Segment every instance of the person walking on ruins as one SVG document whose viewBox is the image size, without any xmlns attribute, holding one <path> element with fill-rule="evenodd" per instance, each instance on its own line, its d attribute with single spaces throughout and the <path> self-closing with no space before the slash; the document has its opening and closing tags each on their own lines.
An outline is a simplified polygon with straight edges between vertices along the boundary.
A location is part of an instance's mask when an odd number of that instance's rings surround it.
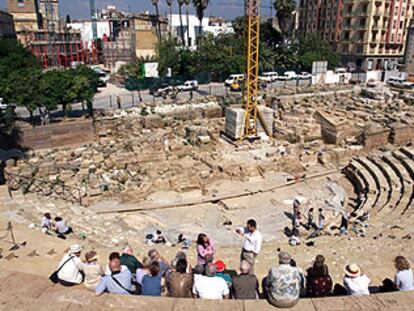
<svg viewBox="0 0 414 311">
<path fill-rule="evenodd" d="M 414 290 L 413 277 L 413 273 L 411 269 L 408 261 L 405 257 L 401 256 L 397 256 L 394 261 L 397 271 L 395 275 L 394 282 L 395 288 L 400 291 L 403 291 Z"/>
<path fill-rule="evenodd" d="M 64 255 L 60 262 L 58 266 L 58 272 L 57 276 L 60 284 L 64 286 L 72 286 L 77 285 L 82 283 L 84 279 L 84 275 L 83 271 L 84 265 L 80 258 L 81 253 L 82 249 L 80 245 L 76 244 L 71 246 L 68 253 Z"/>
<path fill-rule="evenodd" d="M 250 272 L 252 275 L 254 272 L 254 266 L 256 258 L 261 250 L 262 244 L 262 239 L 263 241 L 262 235 L 257 229 L 257 222 L 253 219 L 249 219 L 247 222 L 246 227 L 236 229 L 236 233 L 243 237 L 243 247 L 241 253 L 241 260 L 246 260 L 251 265 Z"/>
<path fill-rule="evenodd" d="M 280 308 L 290 308 L 296 305 L 299 299 L 301 288 L 301 277 L 299 269 L 290 265 L 291 257 L 287 252 L 281 251 L 278 256 L 279 258 L 279 267 L 273 267 L 269 272 L 268 276 L 263 279 L 262 286 L 266 298 L 271 305 Z"/>
<path fill-rule="evenodd" d="M 318 224 L 315 230 L 311 235 L 307 237 L 307 239 L 311 239 L 314 238 L 319 235 L 320 232 L 323 231 L 325 224 L 325 217 L 323 214 L 323 209 L 321 208 L 319 208 L 318 213 Z"/>
<path fill-rule="evenodd" d="M 317 228 L 317 226 L 314 221 L 314 210 L 313 208 L 309 208 L 307 215 L 307 222 L 306 229 L 308 230 L 312 228 L 316 230 Z"/>
<path fill-rule="evenodd" d="M 216 252 L 215 242 L 211 239 L 205 234 L 201 232 L 198 236 L 197 241 L 197 264 L 200 265 L 205 265 L 210 262 L 214 261 L 215 252 Z"/>
<path fill-rule="evenodd" d="M 132 294 L 132 276 L 131 272 L 127 269 L 121 272 L 121 262 L 119 258 L 115 258 L 109 262 L 109 268 L 112 274 L 106 275 L 103 277 L 101 279 L 95 290 L 95 294 L 98 296 L 103 294 L 104 292 L 108 292 L 114 294 Z"/>
<path fill-rule="evenodd" d="M 120 96 L 117 96 L 117 103 L 118 109 L 121 109 L 121 100 Z"/>
<path fill-rule="evenodd" d="M 362 273 L 360 268 L 356 263 L 352 263 L 345 266 L 344 269 L 345 276 L 343 282 L 345 288 L 348 295 L 356 295 L 354 296 L 363 295 L 368 295 L 370 294 L 369 290 L 369 286 L 371 282 L 368 276 Z"/>
<path fill-rule="evenodd" d="M 348 233 L 348 227 L 350 218 L 350 214 L 347 212 L 343 212 L 342 214 L 340 228 L 339 226 L 340 234 L 343 235 Z"/>
<path fill-rule="evenodd" d="M 240 274 L 234 277 L 233 276 L 232 295 L 234 299 L 258 299 L 259 295 L 259 285 L 257 277 L 253 274 L 249 274 L 250 268 L 250 264 L 245 260 L 240 261 Z"/>
</svg>

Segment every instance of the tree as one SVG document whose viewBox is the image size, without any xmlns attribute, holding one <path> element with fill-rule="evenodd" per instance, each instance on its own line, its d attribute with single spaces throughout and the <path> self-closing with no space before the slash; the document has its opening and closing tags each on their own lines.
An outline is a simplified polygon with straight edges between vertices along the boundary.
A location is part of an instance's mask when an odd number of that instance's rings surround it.
<svg viewBox="0 0 414 311">
<path fill-rule="evenodd" d="M 23 107 L 27 109 L 30 115 L 30 119 L 32 124 L 34 125 L 34 112 L 41 104 L 41 97 L 38 92 L 39 86 L 39 82 L 41 78 L 42 73 L 39 69 L 27 68 L 22 69 L 13 71 L 8 77 L 3 87 L 2 91 L 4 95 L 4 99 L 6 103 L 12 103 L 18 106 Z"/>
<path fill-rule="evenodd" d="M 332 68 L 336 67 L 339 63 L 340 59 L 339 55 L 334 52 L 332 47 L 329 42 L 323 39 L 317 34 L 310 34 L 299 41 L 299 48 L 298 52 L 299 62 L 301 66 L 304 70 L 310 71 L 312 67 L 312 63 L 315 61 L 328 61 L 328 67 Z"/>
<path fill-rule="evenodd" d="M 82 65 L 73 70 L 74 74 L 76 78 L 72 86 L 72 94 L 76 94 L 74 100 L 78 102 L 86 102 L 87 104 L 89 116 L 93 118 L 93 98 L 97 91 L 99 76 L 97 72 L 86 66 Z"/>
<path fill-rule="evenodd" d="M 182 43 L 182 46 L 185 47 L 184 33 L 183 29 L 182 12 L 182 5 L 184 4 L 184 0 L 177 0 L 178 6 L 179 6 L 179 10 L 180 28 L 180 35 Z"/>
<path fill-rule="evenodd" d="M 172 10 L 173 0 L 166 0 L 167 5 L 169 8 L 169 37 L 171 40 L 172 36 Z"/>
<path fill-rule="evenodd" d="M 156 10 L 156 27 L 158 35 L 158 39 L 160 43 L 161 41 L 161 31 L 159 17 L 159 10 L 158 6 L 159 0 L 151 0 L 152 5 L 154 5 Z"/>
<path fill-rule="evenodd" d="M 191 46 L 190 41 L 190 33 L 189 16 L 189 6 L 191 2 L 191 0 L 184 0 L 184 2 L 186 6 L 186 13 L 187 35 L 187 46 L 189 47 Z"/>
<path fill-rule="evenodd" d="M 1 80 L 7 78 L 13 71 L 18 70 L 25 68 L 35 68 L 40 69 L 40 65 L 34 55 L 32 54 L 25 48 L 16 40 L 8 39 L 2 39 L 0 42 L 0 84 Z"/>
<path fill-rule="evenodd" d="M 199 36 L 197 46 L 201 45 L 202 44 L 203 28 L 202 23 L 204 16 L 204 12 L 206 9 L 209 3 L 209 0 L 193 0 L 193 4 L 195 8 L 197 17 L 198 17 L 199 21 Z"/>
<path fill-rule="evenodd" d="M 274 4 L 273 4 L 276 11 L 276 16 L 278 20 L 279 26 L 281 30 L 283 37 L 286 38 L 290 35 L 291 31 L 292 23 L 292 15 L 296 7 L 296 4 L 294 0 L 274 0 Z"/>
</svg>

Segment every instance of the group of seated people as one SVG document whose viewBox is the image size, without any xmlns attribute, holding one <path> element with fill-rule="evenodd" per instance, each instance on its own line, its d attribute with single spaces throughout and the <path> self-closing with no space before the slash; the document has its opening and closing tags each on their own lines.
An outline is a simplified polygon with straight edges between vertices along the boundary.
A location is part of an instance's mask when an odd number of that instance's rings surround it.
<svg viewBox="0 0 414 311">
<path fill-rule="evenodd" d="M 62 217 L 57 216 L 54 218 L 54 222 L 52 221 L 52 217 L 50 213 L 45 213 L 42 220 L 41 227 L 42 232 L 46 234 L 51 235 L 51 232 L 55 232 L 59 238 L 64 239 L 66 239 L 66 235 L 73 233 L 73 229 L 69 226 L 67 225 L 66 221 L 61 218 Z"/>
<path fill-rule="evenodd" d="M 194 268 L 190 265 L 184 252 L 179 251 L 171 263 L 162 257 L 156 249 L 151 249 L 141 262 L 134 256 L 132 248 L 128 246 L 123 249 L 122 253 L 114 252 L 110 254 L 109 261 L 104 267 L 99 263 L 100 259 L 95 251 L 90 251 L 85 254 L 85 259 L 81 260 L 82 247 L 76 244 L 71 246 L 68 252 L 59 263 L 57 272 L 59 283 L 65 286 L 70 286 L 82 284 L 89 290 L 94 291 L 96 295 L 101 295 L 106 292 L 116 294 L 126 294 L 150 296 L 166 296 L 178 298 L 223 299 L 254 299 L 265 298 L 274 306 L 286 308 L 294 306 L 301 297 L 323 297 L 333 295 L 369 295 L 371 281 L 356 263 L 347 264 L 344 268 L 343 284 L 334 286 L 323 255 L 316 256 L 313 265 L 308 268 L 305 275 L 288 253 L 283 251 L 278 253 L 279 265 L 271 268 L 268 274 L 261 282 L 262 291 L 260 291 L 258 278 L 253 274 L 250 263 L 245 260 L 240 260 L 239 273 L 226 269 L 225 263 L 221 260 L 198 260 L 198 264 Z M 395 266 L 397 270 L 394 281 L 385 290 L 414 290 L 413 275 L 408 260 L 398 255 L 395 259 Z"/>
</svg>

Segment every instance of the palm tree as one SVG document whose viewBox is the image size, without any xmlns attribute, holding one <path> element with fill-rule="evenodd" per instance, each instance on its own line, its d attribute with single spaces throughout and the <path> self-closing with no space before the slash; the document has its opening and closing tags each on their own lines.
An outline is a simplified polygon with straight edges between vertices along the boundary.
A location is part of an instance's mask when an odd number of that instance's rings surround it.
<svg viewBox="0 0 414 311">
<path fill-rule="evenodd" d="M 273 5 L 276 11 L 276 16 L 278 20 L 279 26 L 281 30 L 282 34 L 284 38 L 288 36 L 290 34 L 292 23 L 292 14 L 294 11 L 296 7 L 295 1 L 293 0 L 274 0 L 274 1 Z"/>
<path fill-rule="evenodd" d="M 196 13 L 200 23 L 199 28 L 199 40 L 198 44 L 200 44 L 201 46 L 202 40 L 202 36 L 203 32 L 202 27 L 202 21 L 204 17 L 204 12 L 206 9 L 209 3 L 209 0 L 192 0 L 193 2 L 193 4 L 196 10 Z"/>
<path fill-rule="evenodd" d="M 182 5 L 184 4 L 184 0 L 177 0 L 179 6 L 179 10 L 180 26 L 180 34 L 183 47 L 185 47 L 184 33 L 183 30 L 182 13 Z"/>
<path fill-rule="evenodd" d="M 189 18 L 189 6 L 191 2 L 191 0 L 184 0 L 186 7 L 186 15 L 187 31 L 187 45 L 189 48 L 190 44 L 190 33 L 189 35 L 190 31 Z"/>
<path fill-rule="evenodd" d="M 173 0 L 166 0 L 167 6 L 169 6 L 169 35 L 170 40 L 171 40 L 172 34 L 172 10 Z"/>
<path fill-rule="evenodd" d="M 151 0 L 153 6 L 154 4 L 156 11 L 156 26 L 158 38 L 159 42 L 161 42 L 161 31 L 159 19 L 159 10 L 158 6 L 159 0 Z"/>
</svg>

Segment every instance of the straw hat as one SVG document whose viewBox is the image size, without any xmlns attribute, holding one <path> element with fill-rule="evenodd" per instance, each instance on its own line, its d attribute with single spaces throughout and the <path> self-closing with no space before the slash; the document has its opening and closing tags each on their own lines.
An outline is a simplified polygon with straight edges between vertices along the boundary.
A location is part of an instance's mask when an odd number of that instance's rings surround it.
<svg viewBox="0 0 414 311">
<path fill-rule="evenodd" d="M 344 268 L 344 272 L 347 276 L 352 277 L 356 277 L 361 275 L 361 271 L 360 267 L 356 264 L 355 263 L 351 263 L 351 264 L 345 266 Z"/>
<path fill-rule="evenodd" d="M 96 252 L 94 251 L 90 251 L 85 254 L 85 258 L 87 262 L 91 262 L 95 260 L 98 260 L 98 256 Z"/>
<path fill-rule="evenodd" d="M 69 250 L 69 253 L 72 254 L 77 253 L 82 251 L 82 247 L 78 244 L 75 244 L 71 246 Z"/>
</svg>

